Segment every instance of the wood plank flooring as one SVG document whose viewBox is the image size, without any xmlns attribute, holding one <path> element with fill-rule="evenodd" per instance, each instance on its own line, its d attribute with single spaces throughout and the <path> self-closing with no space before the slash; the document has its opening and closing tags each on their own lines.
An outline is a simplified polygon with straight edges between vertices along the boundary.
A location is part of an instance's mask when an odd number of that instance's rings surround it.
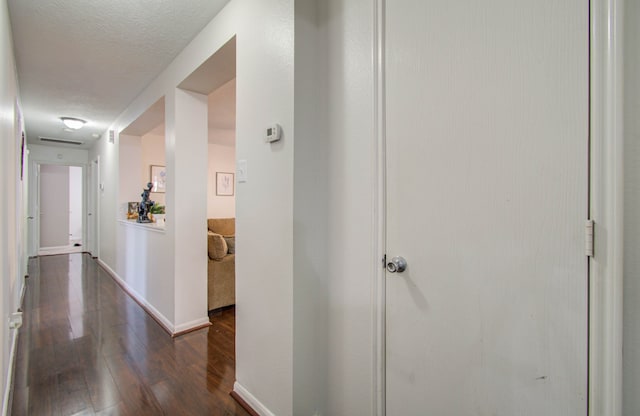
<svg viewBox="0 0 640 416">
<path fill-rule="evenodd" d="M 31 259 L 24 302 L 24 323 L 19 333 L 12 415 L 196 415 L 249 416 L 229 395 L 235 378 L 235 309 L 231 308 L 210 316 L 211 327 L 173 339 L 86 254 L 69 254 Z"/>
</svg>

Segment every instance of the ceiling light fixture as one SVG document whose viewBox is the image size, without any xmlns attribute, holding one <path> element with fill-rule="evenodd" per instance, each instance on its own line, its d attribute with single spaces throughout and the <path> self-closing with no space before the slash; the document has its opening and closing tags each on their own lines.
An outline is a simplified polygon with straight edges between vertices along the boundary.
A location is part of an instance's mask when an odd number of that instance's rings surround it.
<svg viewBox="0 0 640 416">
<path fill-rule="evenodd" d="M 60 118 L 64 124 L 64 125 L 70 129 L 77 130 L 83 127 L 86 122 L 87 121 L 78 118 L 66 117 L 60 117 Z"/>
</svg>

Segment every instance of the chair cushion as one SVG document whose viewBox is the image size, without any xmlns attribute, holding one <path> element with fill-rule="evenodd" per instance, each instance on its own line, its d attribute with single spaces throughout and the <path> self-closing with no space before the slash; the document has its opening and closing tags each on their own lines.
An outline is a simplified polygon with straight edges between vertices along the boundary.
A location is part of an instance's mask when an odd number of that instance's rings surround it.
<svg viewBox="0 0 640 416">
<path fill-rule="evenodd" d="M 224 239 L 226 241 L 228 249 L 228 254 L 235 254 L 235 237 L 229 237 L 225 236 Z"/>
<path fill-rule="evenodd" d="M 211 218 L 207 220 L 207 226 L 208 230 L 221 235 L 226 236 L 235 236 L 235 218 Z"/>
<path fill-rule="evenodd" d="M 208 232 L 208 254 L 211 259 L 216 260 L 220 260 L 227 255 L 228 249 L 227 244 L 225 240 L 222 235 L 209 231 Z"/>
</svg>

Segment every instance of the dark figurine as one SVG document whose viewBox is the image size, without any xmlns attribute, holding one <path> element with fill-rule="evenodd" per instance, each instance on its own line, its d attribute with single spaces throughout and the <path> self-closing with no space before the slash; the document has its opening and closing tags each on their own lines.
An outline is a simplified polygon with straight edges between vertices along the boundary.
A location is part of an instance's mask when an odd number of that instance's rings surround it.
<svg viewBox="0 0 640 416">
<path fill-rule="evenodd" d="M 147 189 L 144 189 L 142 195 L 142 200 L 138 208 L 138 216 L 137 223 L 151 223 L 152 221 L 148 215 L 150 211 L 152 206 L 154 205 L 154 201 L 150 200 L 149 196 L 152 188 L 153 188 L 153 185 L 150 181 L 147 185 Z"/>
</svg>

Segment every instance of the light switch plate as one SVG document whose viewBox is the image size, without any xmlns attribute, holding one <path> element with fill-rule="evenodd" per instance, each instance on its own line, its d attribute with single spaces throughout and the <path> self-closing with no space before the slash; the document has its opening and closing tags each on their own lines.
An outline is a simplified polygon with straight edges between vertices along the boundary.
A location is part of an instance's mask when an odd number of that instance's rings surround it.
<svg viewBox="0 0 640 416">
<path fill-rule="evenodd" d="M 247 182 L 247 160 L 239 160 L 238 159 L 236 168 L 237 174 L 237 179 L 238 183 L 242 183 Z"/>
</svg>

